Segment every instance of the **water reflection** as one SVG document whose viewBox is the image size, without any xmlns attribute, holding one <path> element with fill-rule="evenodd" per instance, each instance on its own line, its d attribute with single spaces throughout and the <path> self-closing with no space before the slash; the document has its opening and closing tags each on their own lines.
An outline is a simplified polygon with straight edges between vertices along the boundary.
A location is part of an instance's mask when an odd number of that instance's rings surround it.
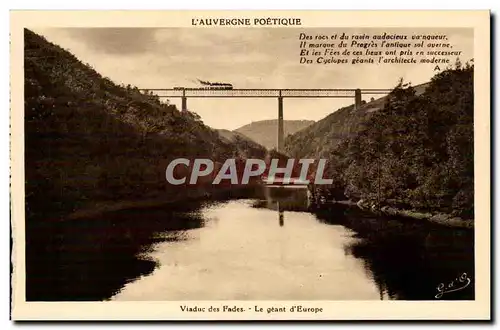
<svg viewBox="0 0 500 330">
<path fill-rule="evenodd" d="M 150 258 L 149 251 L 153 243 L 165 241 L 172 242 L 189 240 L 186 230 L 204 226 L 204 218 L 187 204 L 182 209 L 165 212 L 164 208 L 153 208 L 115 212 L 100 218 L 70 221 L 27 223 L 27 248 L 26 252 L 27 266 L 27 300 L 47 301 L 100 300 L 110 297 L 126 283 L 140 276 L 151 273 L 158 264 Z"/>
<path fill-rule="evenodd" d="M 317 299 L 334 300 L 357 299 L 361 300 L 380 299 L 434 300 L 439 283 L 448 283 L 465 272 L 472 280 L 471 286 L 462 290 L 442 295 L 441 299 L 474 299 L 474 251 L 473 232 L 439 227 L 420 222 L 374 216 L 351 209 L 333 207 L 312 213 L 306 189 L 264 188 L 260 190 L 229 195 L 222 199 L 203 203 L 187 203 L 154 208 L 121 211 L 82 221 L 49 223 L 45 222 L 27 222 L 27 300 L 160 300 L 205 299 L 300 300 Z"/>
<path fill-rule="evenodd" d="M 307 189 L 303 187 L 297 188 L 268 187 L 264 187 L 260 193 L 252 196 L 254 200 L 253 207 L 258 208 L 266 208 L 270 210 L 282 211 L 308 212 L 310 209 L 310 202 Z"/>
<path fill-rule="evenodd" d="M 278 214 L 279 224 L 280 228 L 284 226 L 285 217 L 284 213 L 285 211 L 306 212 L 310 210 L 310 201 L 308 189 L 304 187 L 285 188 L 281 187 L 265 187 L 263 190 L 263 199 L 256 199 L 253 204 L 253 207 L 258 208 L 266 208 L 270 210 L 276 210 Z"/>
<path fill-rule="evenodd" d="M 381 299 L 424 300 L 436 300 L 435 296 L 438 292 L 437 288 L 440 283 L 448 283 L 465 272 L 472 281 L 471 285 L 463 290 L 443 295 L 440 299 L 474 299 L 474 231 L 447 228 L 407 219 L 398 219 L 368 215 L 352 209 L 335 208 L 317 215 L 324 222 L 335 224 L 339 223 L 355 231 L 359 240 L 346 245 L 346 252 L 357 258 L 363 260 L 366 271 L 373 279 L 379 288 Z"/>
<path fill-rule="evenodd" d="M 150 255 L 160 265 L 152 273 L 126 285 L 112 300 L 304 300 L 317 299 L 322 300 L 379 299 L 378 288 L 365 271 L 363 261 L 346 254 L 343 247 L 353 240 L 353 232 L 341 226 L 334 226 L 316 221 L 314 215 L 307 212 L 285 211 L 282 207 L 282 199 L 279 203 L 262 204 L 270 207 L 255 207 L 257 201 L 253 198 L 226 202 L 201 209 L 205 219 L 205 226 L 191 231 L 192 239 L 184 242 L 162 242 L 155 245 Z M 287 192 L 279 192 L 285 200 L 290 197 Z M 218 219 L 215 225 L 212 219 Z"/>
<path fill-rule="evenodd" d="M 279 223 L 280 227 L 283 227 L 284 225 L 284 211 L 280 209 L 279 208 L 279 201 L 278 204 L 278 209 L 279 219 Z"/>
</svg>

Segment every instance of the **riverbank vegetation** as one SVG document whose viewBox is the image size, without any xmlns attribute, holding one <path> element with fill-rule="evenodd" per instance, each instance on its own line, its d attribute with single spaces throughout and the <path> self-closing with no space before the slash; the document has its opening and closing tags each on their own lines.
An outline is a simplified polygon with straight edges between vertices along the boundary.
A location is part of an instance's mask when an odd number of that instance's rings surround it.
<svg viewBox="0 0 500 330">
<path fill-rule="evenodd" d="M 384 100 L 383 107 L 369 115 L 359 116 L 361 124 L 355 129 L 339 138 L 332 139 L 330 146 L 324 139 L 318 157 L 327 157 L 329 166 L 326 177 L 331 177 L 335 181 L 332 186 L 319 192 L 328 199 L 351 199 L 379 209 L 383 206 L 432 213 L 444 213 L 465 218 L 473 218 L 474 202 L 474 162 L 473 127 L 474 111 L 473 78 L 474 67 L 472 63 L 461 64 L 458 60 L 454 68 L 449 68 L 435 75 L 422 93 L 417 93 L 415 88 L 401 81 Z M 305 145 L 303 140 L 294 136 L 288 141 L 287 150 L 293 150 L 296 145 Z M 313 144 L 305 152 L 310 154 L 320 147 Z M 338 132 L 333 131 L 325 133 L 333 135 Z"/>
</svg>

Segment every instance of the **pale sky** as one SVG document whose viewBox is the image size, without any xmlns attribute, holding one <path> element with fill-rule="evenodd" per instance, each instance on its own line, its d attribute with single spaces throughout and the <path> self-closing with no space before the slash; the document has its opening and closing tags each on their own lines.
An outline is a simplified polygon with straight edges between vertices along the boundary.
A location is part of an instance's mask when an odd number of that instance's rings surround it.
<svg viewBox="0 0 500 330">
<path fill-rule="evenodd" d="M 192 80 L 199 79 L 233 84 L 234 88 L 393 88 L 401 77 L 415 85 L 428 81 L 433 74 L 434 64 L 405 65 L 400 64 L 384 65 L 363 64 L 359 65 L 317 64 L 309 65 L 299 64 L 299 33 L 304 32 L 309 34 L 360 33 L 388 32 L 395 33 L 446 33 L 455 50 L 463 50 L 462 62 L 473 58 L 473 29 L 347 29 L 333 28 L 317 29 L 295 28 L 163 28 L 38 28 L 33 30 L 72 53 L 83 62 L 89 64 L 101 74 L 119 84 L 129 84 L 143 89 L 154 88 L 171 88 L 175 86 L 198 87 Z M 199 114 L 205 123 L 214 128 L 235 129 L 254 121 L 277 118 L 277 99 L 222 99 L 188 99 L 188 109 Z M 284 99 L 284 119 L 295 119 L 319 120 L 341 107 L 354 103 L 352 99 Z M 177 104 L 180 110 L 180 99 L 170 99 L 171 103 Z M 368 95 L 362 99 L 370 100 Z"/>
</svg>

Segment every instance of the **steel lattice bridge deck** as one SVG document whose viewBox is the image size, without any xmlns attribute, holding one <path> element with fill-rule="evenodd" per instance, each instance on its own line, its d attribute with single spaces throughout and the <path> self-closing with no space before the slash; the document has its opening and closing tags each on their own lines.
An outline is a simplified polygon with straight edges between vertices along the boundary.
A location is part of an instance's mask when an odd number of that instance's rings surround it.
<svg viewBox="0 0 500 330">
<path fill-rule="evenodd" d="M 377 95 L 388 94 L 392 89 L 213 89 L 191 88 L 186 88 L 182 89 L 140 89 L 144 92 L 152 92 L 156 94 L 161 98 L 176 97 L 218 97 L 242 97 L 269 98 L 288 97 L 319 98 L 355 98 L 357 93 L 364 94 Z"/>
<path fill-rule="evenodd" d="M 390 93 L 392 89 L 241 89 L 207 88 L 174 88 L 170 89 L 141 89 L 140 91 L 146 93 L 152 93 L 161 98 L 181 98 L 182 102 L 182 111 L 187 111 L 187 98 L 276 98 L 278 101 L 278 142 L 277 140 L 278 151 L 283 151 L 284 141 L 283 114 L 283 98 L 354 98 L 354 107 L 357 111 L 362 104 L 362 94 L 375 95 L 384 95 Z"/>
</svg>

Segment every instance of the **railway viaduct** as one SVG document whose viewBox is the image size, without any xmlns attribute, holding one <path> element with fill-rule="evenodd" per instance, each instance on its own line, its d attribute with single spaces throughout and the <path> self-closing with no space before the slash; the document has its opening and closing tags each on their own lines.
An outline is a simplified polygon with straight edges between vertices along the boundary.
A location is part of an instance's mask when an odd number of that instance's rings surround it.
<svg viewBox="0 0 500 330">
<path fill-rule="evenodd" d="M 161 98 L 181 98 L 182 111 L 187 111 L 187 104 L 188 98 L 277 98 L 278 120 L 278 129 L 277 133 L 278 139 L 278 151 L 283 151 L 284 147 L 283 101 L 284 98 L 354 98 L 355 109 L 359 109 L 362 103 L 362 95 L 378 95 L 387 94 L 392 90 L 388 89 L 293 89 L 233 89 L 211 88 L 186 88 L 154 89 L 141 89 L 142 92 L 153 92 Z"/>
</svg>

